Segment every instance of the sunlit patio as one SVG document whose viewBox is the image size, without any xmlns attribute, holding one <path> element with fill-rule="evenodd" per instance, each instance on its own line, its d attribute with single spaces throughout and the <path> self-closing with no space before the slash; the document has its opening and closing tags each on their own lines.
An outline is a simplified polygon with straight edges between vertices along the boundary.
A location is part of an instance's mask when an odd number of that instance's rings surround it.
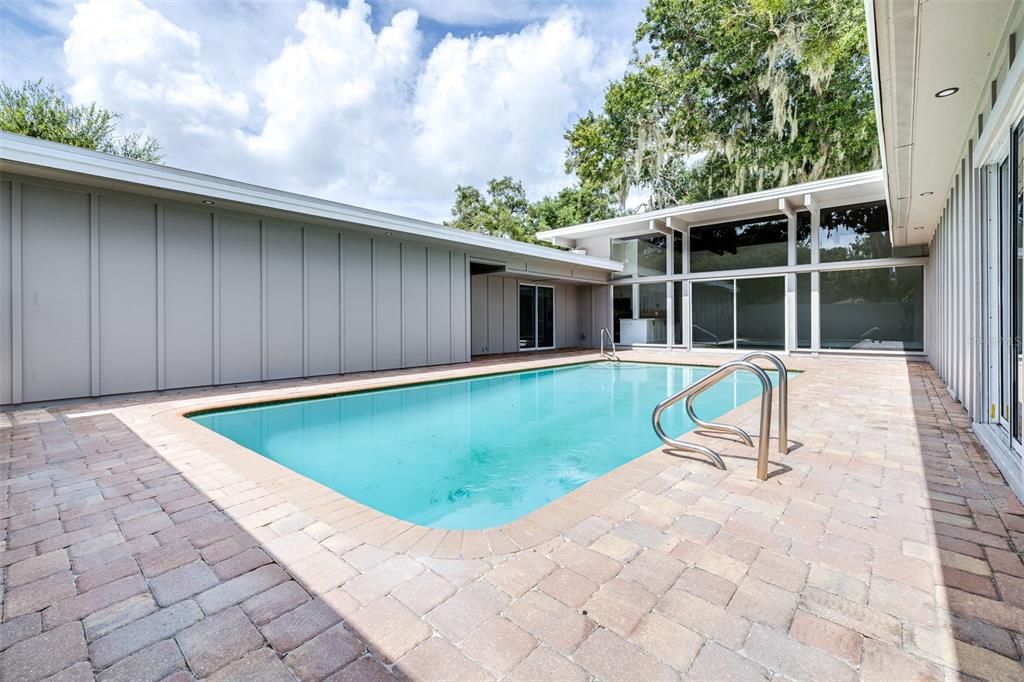
<svg viewBox="0 0 1024 682">
<path fill-rule="evenodd" d="M 431 370 L 412 370 L 19 407 L 0 413 L 0 559 L 4 572 L 0 667 L 4 679 L 165 679 L 391 679 L 770 679 L 1020 679 L 1024 621 L 1024 511 L 969 429 L 969 420 L 927 363 L 900 358 L 786 358 L 792 369 L 803 370 L 790 381 L 790 453 L 781 456 L 773 444 L 768 480 L 756 479 L 754 450 L 735 443 L 723 448 L 728 470 L 718 471 L 701 458 L 655 450 L 511 524 L 486 531 L 448 531 L 421 527 L 384 515 L 210 433 L 179 415 L 198 407 L 323 393 L 596 359 L 593 353 L 551 353 L 489 360 Z M 714 365 L 728 358 L 721 354 L 625 351 L 621 359 Z M 725 417 L 757 433 L 757 403 L 753 400 Z"/>
</svg>

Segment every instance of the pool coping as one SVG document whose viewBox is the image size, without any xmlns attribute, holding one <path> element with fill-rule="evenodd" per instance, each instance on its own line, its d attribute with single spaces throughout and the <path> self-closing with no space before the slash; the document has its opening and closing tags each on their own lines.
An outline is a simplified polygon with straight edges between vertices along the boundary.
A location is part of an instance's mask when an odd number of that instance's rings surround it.
<svg viewBox="0 0 1024 682">
<path fill-rule="evenodd" d="M 339 382 L 299 387 L 259 389 L 244 396 L 219 396 L 177 405 L 154 413 L 152 417 L 160 426 L 313 518 L 357 541 L 389 551 L 442 559 L 478 559 L 531 549 L 556 537 L 590 516 L 614 503 L 620 496 L 667 469 L 684 462 L 706 463 L 710 471 L 718 471 L 702 458 L 667 454 L 662 447 L 643 454 L 506 524 L 479 530 L 451 530 L 418 525 L 398 518 L 354 500 L 337 491 L 241 445 L 192 420 L 189 416 L 216 411 L 329 397 L 541 369 L 579 365 L 607 359 L 595 351 L 473 365 L 430 367 L 383 376 L 374 373 L 359 377 L 341 377 Z M 689 355 L 678 358 L 629 357 L 622 362 L 715 367 L 719 356 L 709 356 L 706 366 Z M 720 416 L 731 423 L 741 424 L 756 415 L 754 398 Z M 727 455 L 738 446 L 722 440 L 706 438 L 690 431 L 694 442 L 712 444 L 720 454 Z M 790 385 L 810 370 L 786 367 L 800 373 L 790 379 Z M 754 484 L 762 483 L 753 477 L 753 457 L 747 464 Z M 731 459 L 730 468 L 747 458 Z M 778 470 L 779 462 L 771 462 Z"/>
</svg>

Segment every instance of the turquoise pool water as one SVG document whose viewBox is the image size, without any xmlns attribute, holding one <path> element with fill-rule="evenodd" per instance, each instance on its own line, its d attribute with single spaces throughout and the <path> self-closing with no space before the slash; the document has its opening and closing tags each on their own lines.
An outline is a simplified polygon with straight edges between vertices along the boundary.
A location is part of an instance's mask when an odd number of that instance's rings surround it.
<svg viewBox="0 0 1024 682">
<path fill-rule="evenodd" d="M 659 401 L 712 371 L 706 367 L 625 363 L 591 363 L 224 411 L 192 416 L 197 422 L 254 451 L 370 507 L 416 524 L 449 529 L 480 529 L 506 524 L 660 445 L 651 425 L 651 412 Z M 759 395 L 760 387 L 754 375 L 738 372 L 697 397 L 697 413 L 710 420 Z M 677 435 L 694 428 L 681 406 L 664 415 L 666 432 Z"/>
</svg>

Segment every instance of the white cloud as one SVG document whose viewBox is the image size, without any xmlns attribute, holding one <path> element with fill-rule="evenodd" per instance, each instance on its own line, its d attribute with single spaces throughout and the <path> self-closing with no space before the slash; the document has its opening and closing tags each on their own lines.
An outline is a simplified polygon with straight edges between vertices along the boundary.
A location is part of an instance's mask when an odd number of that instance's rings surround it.
<svg viewBox="0 0 1024 682">
<path fill-rule="evenodd" d="M 115 2 L 93 0 L 76 6 L 64 48 L 72 100 L 79 103 L 99 102 L 105 107 L 124 114 L 122 124 L 125 128 L 153 135 L 163 143 L 169 160 L 195 158 L 194 154 L 178 152 L 206 143 L 199 140 L 218 140 L 233 127 L 244 122 L 249 112 L 248 98 L 240 90 L 222 88 L 202 60 L 200 39 L 197 34 L 176 25 L 138 0 Z"/>
<path fill-rule="evenodd" d="M 196 7 L 92 0 L 75 6 L 64 45 L 66 79 L 75 101 L 93 101 L 124 114 L 123 127 L 155 135 L 163 144 L 168 164 L 436 220 L 446 215 L 457 183 L 481 184 L 489 178 L 506 174 L 523 180 L 533 197 L 569 184 L 562 170 L 564 129 L 586 109 L 599 106 L 607 80 L 622 73 L 629 43 L 611 39 L 590 27 L 591 18 L 563 8 L 516 31 L 494 35 L 446 36 L 433 46 L 425 45 L 417 11 L 403 8 L 375 24 L 365 0 L 352 0 L 341 9 L 310 0 L 306 5 L 219 5 L 208 22 Z"/>
<path fill-rule="evenodd" d="M 417 125 L 415 148 L 420 161 L 449 178 L 478 183 L 498 173 L 526 179 L 537 190 L 550 191 L 555 184 L 564 184 L 563 159 L 563 133 L 576 114 L 595 103 L 595 97 L 613 74 L 622 71 L 622 60 L 601 58 L 598 45 L 583 33 L 577 16 L 564 12 L 541 24 L 528 26 L 519 33 L 491 37 L 445 38 L 433 49 L 419 82 L 412 113 Z"/>
<path fill-rule="evenodd" d="M 551 14 L 558 4 L 539 0 L 381 0 L 382 6 L 394 11 L 406 8 L 415 9 L 423 16 L 447 25 L 476 27 L 500 24 L 521 23 L 542 19 Z"/>
</svg>

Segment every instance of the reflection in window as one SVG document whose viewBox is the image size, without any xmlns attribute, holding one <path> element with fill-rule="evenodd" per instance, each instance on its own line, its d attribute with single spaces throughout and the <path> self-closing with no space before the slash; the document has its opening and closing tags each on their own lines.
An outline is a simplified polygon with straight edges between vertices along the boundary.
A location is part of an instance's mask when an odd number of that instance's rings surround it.
<svg viewBox="0 0 1024 682">
<path fill-rule="evenodd" d="M 811 273 L 798 273 L 796 277 L 797 309 L 797 348 L 811 348 Z"/>
<path fill-rule="evenodd" d="M 783 276 L 768 277 L 740 279 L 736 279 L 736 348 L 785 349 L 785 282 Z"/>
<path fill-rule="evenodd" d="M 710 348 L 734 348 L 734 279 L 715 281 L 693 282 L 691 286 L 692 331 L 692 346 Z"/>
<path fill-rule="evenodd" d="M 611 259 L 624 264 L 624 268 L 622 272 L 614 274 L 615 278 L 642 276 L 662 275 L 666 274 L 667 258 L 667 236 L 660 234 L 617 238 L 611 239 Z"/>
<path fill-rule="evenodd" d="M 535 285 L 519 285 L 519 345 L 520 349 L 550 348 L 554 346 L 554 290 L 551 286 Z"/>
<path fill-rule="evenodd" d="M 797 264 L 811 264 L 811 213 L 808 211 L 800 211 L 797 215 L 797 233 L 796 238 Z"/>
<path fill-rule="evenodd" d="M 673 282 L 673 289 L 674 327 L 673 338 L 674 345 L 683 345 L 683 287 L 686 285 L 682 282 Z"/>
<path fill-rule="evenodd" d="M 683 240 L 684 236 L 682 232 L 678 231 L 673 231 L 673 272 L 680 275 L 683 271 Z"/>
<path fill-rule="evenodd" d="M 821 349 L 923 351 L 923 267 L 901 267 L 846 271 L 824 271 L 820 273 L 820 319 Z"/>
<path fill-rule="evenodd" d="M 616 343 L 621 343 L 621 320 L 633 318 L 632 310 L 633 306 L 632 295 L 633 285 L 613 286 L 613 328 L 614 339 Z"/>
<path fill-rule="evenodd" d="M 788 219 L 784 216 L 774 216 L 707 226 L 694 227 L 690 229 L 691 272 L 701 272 L 779 266 L 785 266 L 788 262 Z"/>
<path fill-rule="evenodd" d="M 628 334 L 623 334 L 624 343 L 665 343 L 667 339 L 667 300 L 665 283 L 638 284 L 639 295 L 638 304 L 639 319 L 631 322 L 633 327 Z"/>
<path fill-rule="evenodd" d="M 835 262 L 892 257 L 892 247 L 889 234 L 887 209 L 884 201 L 821 210 L 819 236 L 820 262 Z"/>
</svg>

